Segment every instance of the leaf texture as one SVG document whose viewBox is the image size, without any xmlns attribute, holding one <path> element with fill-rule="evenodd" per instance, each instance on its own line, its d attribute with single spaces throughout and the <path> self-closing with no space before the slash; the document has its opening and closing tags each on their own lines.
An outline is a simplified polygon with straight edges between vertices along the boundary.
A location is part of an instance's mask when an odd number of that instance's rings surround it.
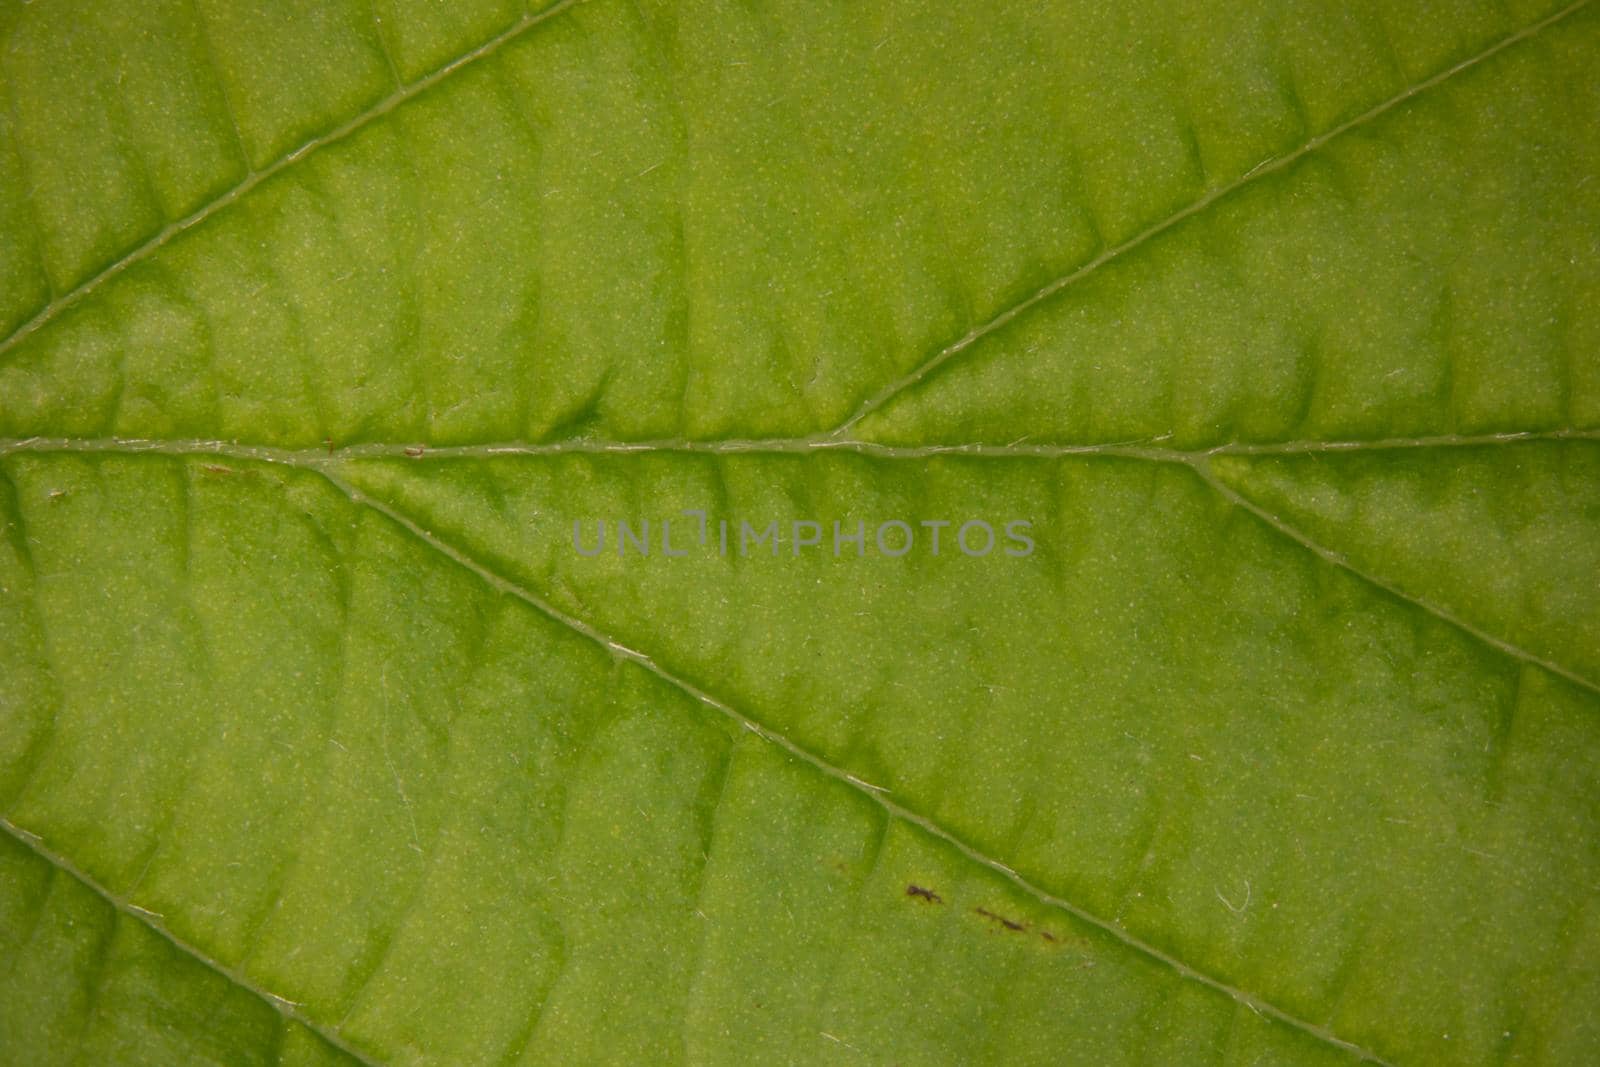
<svg viewBox="0 0 1600 1067">
<path fill-rule="evenodd" d="M 35 1063 L 1591 1063 L 1600 1042 L 1600 181 L 1600 8 L 1581 3 L 861 4 L 358 2 L 6 3 L 0 13 L 0 1061 Z M 1031 522 L 1033 552 L 969 554 L 956 533 L 966 520 Z M 573 533 L 650 521 L 651 553 L 581 552 Z M 747 521 L 782 541 L 720 552 L 717 523 Z M 903 555 L 880 539 L 895 519 L 917 539 Z M 951 523 L 934 553 L 923 520 Z"/>
</svg>

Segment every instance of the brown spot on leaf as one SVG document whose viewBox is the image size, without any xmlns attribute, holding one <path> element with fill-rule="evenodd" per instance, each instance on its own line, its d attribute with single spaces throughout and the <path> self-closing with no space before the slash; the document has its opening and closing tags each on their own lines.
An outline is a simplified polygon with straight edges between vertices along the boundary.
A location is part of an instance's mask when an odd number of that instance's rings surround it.
<svg viewBox="0 0 1600 1067">
<path fill-rule="evenodd" d="M 980 906 L 973 909 L 975 913 L 1001 925 L 1011 931 L 1020 932 L 1026 930 L 1026 925 L 1000 915 Z"/>
<path fill-rule="evenodd" d="M 929 903 L 943 903 L 942 898 L 933 890 L 909 883 L 906 888 L 906 895 L 917 898 Z"/>
</svg>

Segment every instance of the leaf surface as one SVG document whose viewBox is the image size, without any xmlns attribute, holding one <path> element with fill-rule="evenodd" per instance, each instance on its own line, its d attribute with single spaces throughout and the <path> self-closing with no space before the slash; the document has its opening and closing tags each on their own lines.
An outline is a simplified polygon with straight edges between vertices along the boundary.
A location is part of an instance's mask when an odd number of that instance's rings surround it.
<svg viewBox="0 0 1600 1067">
<path fill-rule="evenodd" d="M 1600 7 L 1544 4 L 866 4 L 564 3 L 20 4 L 0 23 L 0 1058 L 22 1062 L 413 1063 L 1589 1063 L 1600 1046 L 1600 405 Z M 597 522 L 651 529 L 650 553 L 579 550 Z M 996 530 L 994 551 L 965 551 L 970 520 Z M 781 538 L 740 551 L 741 521 Z"/>
</svg>

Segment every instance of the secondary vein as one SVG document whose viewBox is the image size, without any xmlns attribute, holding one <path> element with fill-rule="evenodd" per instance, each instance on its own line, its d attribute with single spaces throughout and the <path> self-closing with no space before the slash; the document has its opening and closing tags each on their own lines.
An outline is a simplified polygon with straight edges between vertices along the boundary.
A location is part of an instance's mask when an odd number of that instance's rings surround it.
<svg viewBox="0 0 1600 1067">
<path fill-rule="evenodd" d="M 296 1003 L 260 987 L 240 972 L 216 959 L 168 930 L 154 915 L 118 895 L 61 854 L 48 847 L 38 836 L 16 825 L 4 817 L 0 817 L 0 829 L 45 862 L 74 879 L 108 904 L 119 914 L 140 924 L 171 945 L 183 955 L 266 1003 L 280 1015 L 302 1026 L 365 1067 L 383 1067 L 380 1063 L 351 1046 L 335 1032 L 306 1015 Z"/>
<path fill-rule="evenodd" d="M 1600 695 L 1600 684 L 1554 661 L 1539 656 L 1511 642 L 1483 630 L 1445 608 L 1404 590 L 1398 586 L 1357 566 L 1342 554 L 1318 542 L 1286 520 L 1265 508 L 1218 478 L 1205 461 L 1189 464 L 1207 485 L 1225 499 L 1259 519 L 1279 534 L 1323 560 L 1353 575 L 1368 584 L 1451 625 L 1500 653 L 1541 668 L 1582 689 Z"/>
<path fill-rule="evenodd" d="M 1390 1067 L 1376 1052 L 1342 1038 L 1329 1029 L 1293 1015 L 1257 995 L 1227 983 L 1140 939 L 1128 930 L 1038 886 L 1007 865 L 976 848 L 932 818 L 892 800 L 882 788 L 866 782 L 661 665 L 648 653 L 626 646 L 587 621 L 563 611 L 528 588 L 502 574 L 464 550 L 422 527 L 406 513 L 353 487 L 322 466 L 316 470 L 355 504 L 377 511 L 419 541 L 470 572 L 496 590 L 525 603 L 548 618 L 596 643 L 618 657 L 636 664 L 655 677 L 830 778 L 869 797 L 893 817 L 914 826 L 999 875 L 1036 900 L 1103 931 L 1132 950 L 1169 967 L 1184 977 L 1221 993 L 1259 1013 L 1369 1062 Z"/>
<path fill-rule="evenodd" d="M 1293 150 L 1259 164 L 1232 181 L 1209 192 L 1178 211 L 1038 289 L 973 329 L 870 396 L 850 415 L 828 433 L 834 436 L 843 435 L 867 416 L 914 387 L 939 368 L 972 348 L 978 341 L 1001 328 L 1039 304 L 1088 277 L 1243 188 L 1267 176 L 1279 172 L 1344 135 L 1375 120 L 1400 105 L 1559 22 L 1591 4 L 1592 0 L 1578 0 L 1570 5 L 1503 38 L 1477 54 L 1412 85 L 1361 114 L 1304 142 Z"/>
<path fill-rule="evenodd" d="M 541 24 L 585 0 L 563 0 L 536 13 L 525 16 L 481 44 L 417 80 L 400 86 L 396 91 L 330 131 L 313 138 L 261 168 L 250 170 L 242 180 L 188 215 L 168 223 L 136 247 L 63 293 L 56 294 L 44 307 L 0 341 L 0 357 L 103 284 L 168 244 L 174 237 L 198 225 L 240 199 L 263 182 L 302 161 L 331 144 L 344 140 L 414 97 L 489 55 Z"/>
</svg>

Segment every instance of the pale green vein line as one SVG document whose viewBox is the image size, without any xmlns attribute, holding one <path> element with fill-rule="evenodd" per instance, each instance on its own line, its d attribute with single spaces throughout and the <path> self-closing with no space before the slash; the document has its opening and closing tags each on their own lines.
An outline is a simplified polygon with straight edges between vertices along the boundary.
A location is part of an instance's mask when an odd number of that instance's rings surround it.
<svg viewBox="0 0 1600 1067">
<path fill-rule="evenodd" d="M 103 900 L 119 913 L 147 928 L 189 958 L 266 1003 L 284 1018 L 299 1024 L 356 1061 L 369 1067 L 381 1067 L 380 1063 L 346 1043 L 338 1034 L 305 1015 L 298 1004 L 258 986 L 243 974 L 213 958 L 168 930 L 155 914 L 139 907 L 115 893 L 78 867 L 70 860 L 48 847 L 41 838 L 0 816 L 0 829 L 57 870 L 70 876 Z"/>
<path fill-rule="evenodd" d="M 1375 1052 L 1342 1038 L 1329 1029 L 1300 1018 L 1243 989 L 1231 985 L 1142 940 L 1124 928 L 1038 886 L 1001 861 L 988 856 L 930 818 L 889 799 L 884 788 L 868 783 L 747 715 L 702 688 L 662 666 L 647 653 L 625 646 L 589 622 L 561 610 L 528 588 L 504 576 L 465 551 L 429 531 L 399 509 L 360 491 L 320 466 L 315 469 L 357 505 L 367 507 L 389 519 L 419 541 L 471 573 L 497 591 L 525 603 L 543 615 L 598 644 L 617 657 L 636 664 L 655 677 L 825 775 L 868 796 L 892 816 L 920 829 L 970 860 L 998 874 L 1030 896 L 1110 935 L 1124 946 L 1289 1027 L 1302 1032 L 1366 1061 L 1392 1067 Z"/>
<path fill-rule="evenodd" d="M 1379 438 L 1360 440 L 1292 441 L 1272 443 L 1232 443 L 1190 454 L 1217 455 L 1258 455 L 1324 453 L 1440 448 L 1464 448 L 1500 445 L 1534 441 L 1600 441 L 1600 429 L 1559 429 L 1546 431 L 1529 431 L 1471 435 L 1441 435 L 1414 437 Z"/>
<path fill-rule="evenodd" d="M 1264 161 L 1231 182 L 1212 190 L 1182 209 L 1115 246 L 1104 251 L 1085 264 L 1048 283 L 942 349 L 878 391 L 828 433 L 839 437 L 867 416 L 915 386 L 951 360 L 957 358 L 984 337 L 1000 329 L 1043 302 L 1186 221 L 1244 187 L 1287 168 L 1336 139 L 1383 116 L 1391 110 L 1587 7 L 1593 0 L 1577 0 L 1565 8 L 1506 37 L 1477 54 L 1415 84 L 1357 116 L 1310 139 L 1286 154 Z"/>
<path fill-rule="evenodd" d="M 407 84 L 335 128 L 308 141 L 261 168 L 252 170 L 241 181 L 188 215 L 171 222 L 118 259 L 64 293 L 58 294 L 32 317 L 0 341 L 0 357 L 63 312 L 119 274 L 153 254 L 178 235 L 193 228 L 251 192 L 255 187 L 326 147 L 347 138 L 466 67 L 489 56 L 535 27 L 585 0 L 562 0 L 550 7 L 524 17 L 471 50 L 413 82 Z"/>
<path fill-rule="evenodd" d="M 1505 655 L 1538 667 L 1592 693 L 1600 694 L 1600 684 L 1564 667 L 1483 630 L 1448 610 L 1410 593 L 1374 574 L 1360 568 L 1343 555 L 1321 544 L 1283 519 L 1253 501 L 1219 479 L 1204 461 L 1190 464 L 1200 477 L 1216 492 L 1233 504 L 1247 511 L 1279 533 L 1315 555 L 1398 599 L 1441 620 Z"/>
<path fill-rule="evenodd" d="M 540 442 L 509 441 L 437 447 L 420 443 L 371 442 L 328 449 L 285 448 L 216 439 L 80 438 L 54 437 L 0 438 L 0 455 L 35 452 L 207 455 L 306 466 L 341 460 L 396 458 L 425 460 L 581 454 L 615 455 L 661 453 L 732 455 L 855 453 L 884 459 L 911 460 L 950 456 L 996 459 L 1063 458 L 1078 456 L 1106 456 L 1186 463 L 1217 455 L 1266 455 L 1490 447 L 1533 442 L 1600 441 L 1600 430 L 1562 429 L 1475 435 L 1448 435 L 1360 440 L 1307 440 L 1261 443 L 1230 443 L 1192 451 L 1163 447 L 1153 441 L 1073 444 L 1031 444 L 937 443 L 915 446 L 884 445 L 873 441 L 824 437 L 625 441 L 574 439 Z"/>
</svg>

